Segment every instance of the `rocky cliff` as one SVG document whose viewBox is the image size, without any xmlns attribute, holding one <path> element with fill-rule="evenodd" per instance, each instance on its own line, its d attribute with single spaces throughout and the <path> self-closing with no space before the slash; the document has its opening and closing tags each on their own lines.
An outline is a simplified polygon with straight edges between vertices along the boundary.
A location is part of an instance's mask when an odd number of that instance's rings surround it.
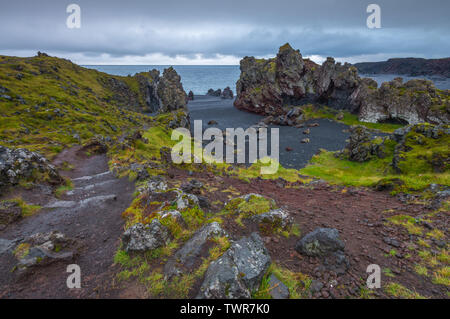
<svg viewBox="0 0 450 319">
<path fill-rule="evenodd" d="M 349 64 L 336 63 L 333 58 L 329 58 L 320 66 L 302 57 L 299 51 L 292 48 L 288 43 L 280 47 L 277 57 L 268 60 L 251 57 L 246 57 L 240 62 L 241 76 L 237 83 L 237 97 L 235 103 L 237 108 L 265 115 L 282 115 L 288 113 L 291 106 L 297 106 L 309 103 L 325 104 L 335 109 L 345 110 L 359 115 L 361 121 L 372 122 L 392 121 L 413 124 L 420 122 L 429 122 L 439 124 L 448 123 L 450 111 L 449 100 L 449 92 L 436 89 L 432 82 L 415 80 L 404 83 L 399 79 L 386 83 L 379 89 L 375 81 L 368 79 L 361 79 L 358 75 L 357 69 Z"/>
<path fill-rule="evenodd" d="M 379 62 L 370 62 L 358 63 L 354 65 L 361 74 L 395 74 L 413 76 L 435 76 L 450 77 L 450 58 L 436 59 L 410 58 L 394 58 L 387 61 Z"/>
<path fill-rule="evenodd" d="M 181 83 L 181 78 L 172 66 L 167 69 L 165 69 L 161 77 L 158 70 L 154 69 L 148 72 L 142 72 L 127 78 L 108 76 L 104 74 L 101 81 L 104 86 L 113 92 L 111 97 L 106 101 L 115 103 L 122 107 L 146 113 L 174 111 L 181 108 L 185 110 L 187 103 L 187 96 Z"/>
<path fill-rule="evenodd" d="M 321 66 L 303 58 L 299 51 L 292 48 L 289 44 L 285 44 L 280 49 L 276 57 L 268 60 L 246 57 L 240 62 L 241 74 L 236 87 L 237 92 L 236 107 L 258 113 L 268 115 L 283 114 L 283 106 L 294 105 L 316 102 L 329 104 L 339 108 L 347 108 L 351 110 L 353 106 L 349 103 L 349 98 L 359 81 L 356 68 L 348 64 L 342 65 L 330 58 Z"/>
<path fill-rule="evenodd" d="M 376 82 L 370 79 L 363 79 L 352 95 L 352 102 L 359 110 L 359 119 L 364 122 L 369 122 L 373 123 L 382 122 L 395 122 L 411 124 L 426 122 L 437 124 L 446 124 L 450 123 L 450 94 L 449 90 L 443 91 L 437 89 L 431 81 L 425 80 L 413 80 L 403 83 L 402 78 L 397 78 L 392 81 L 383 83 L 378 90 Z"/>
</svg>

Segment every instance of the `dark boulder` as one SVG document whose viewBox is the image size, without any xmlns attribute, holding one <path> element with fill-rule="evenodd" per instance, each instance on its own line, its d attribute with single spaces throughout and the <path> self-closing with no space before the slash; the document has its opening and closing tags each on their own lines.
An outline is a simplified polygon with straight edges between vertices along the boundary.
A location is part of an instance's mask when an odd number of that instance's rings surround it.
<svg viewBox="0 0 450 319">
<path fill-rule="evenodd" d="M 216 299 L 233 299 L 250 298 L 252 291 L 256 290 L 259 286 L 263 277 L 271 263 L 271 259 L 268 251 L 265 247 L 261 238 L 257 233 L 253 233 L 248 237 L 246 237 L 232 244 L 230 248 L 218 259 L 210 264 L 199 292 L 197 298 Z"/>
<path fill-rule="evenodd" d="M 0 146 L 0 189 L 6 187 L 17 185 L 22 180 L 31 180 L 35 178 L 35 173 L 38 173 L 45 177 L 45 181 L 54 184 L 60 184 L 63 180 L 54 166 L 44 157 L 34 152 L 32 152 L 26 149 L 13 149 L 2 146 Z"/>
<path fill-rule="evenodd" d="M 269 282 L 269 292 L 272 298 L 275 299 L 289 299 L 290 294 L 289 290 L 276 276 L 272 275 L 271 276 Z"/>
<path fill-rule="evenodd" d="M 211 90 L 210 88 L 207 92 L 207 95 L 216 97 L 220 97 L 222 93 L 221 89 L 219 89 L 215 90 L 211 88 Z"/>
<path fill-rule="evenodd" d="M 213 238 L 219 236 L 226 236 L 226 233 L 216 221 L 212 223 L 208 224 L 199 230 L 171 257 L 169 259 L 164 267 L 164 273 L 166 277 L 170 279 L 171 277 L 180 275 L 184 273 L 192 271 L 196 264 L 196 261 L 200 258 L 203 251 L 207 246 L 209 241 Z"/>
<path fill-rule="evenodd" d="M 306 235 L 297 243 L 295 248 L 299 253 L 307 256 L 320 258 L 325 269 L 336 272 L 338 274 L 343 274 L 348 269 L 349 265 L 348 259 L 344 252 L 345 246 L 344 242 L 340 240 L 338 230 L 330 228 L 319 228 L 314 231 Z"/>
<path fill-rule="evenodd" d="M 339 239 L 339 233 L 337 229 L 329 228 L 320 228 L 306 235 L 297 243 L 296 248 L 299 253 L 304 254 L 310 256 L 320 257 L 344 249 L 345 247 L 344 243 Z"/>
<path fill-rule="evenodd" d="M 229 88 L 231 87 L 227 87 L 222 91 L 221 96 L 221 98 L 224 99 L 232 99 L 234 98 L 233 91 Z"/>
<path fill-rule="evenodd" d="M 125 251 L 146 251 L 154 249 L 166 245 L 166 244 L 170 238 L 170 234 L 167 228 L 160 223 L 158 219 L 154 219 L 150 224 L 146 225 L 139 223 L 132 226 L 125 231 L 122 237 L 122 241 Z"/>
<path fill-rule="evenodd" d="M 187 193 L 198 194 L 200 194 L 201 190 L 203 187 L 203 183 L 197 180 L 193 179 L 189 181 L 182 184 L 181 187 L 182 190 Z"/>
</svg>

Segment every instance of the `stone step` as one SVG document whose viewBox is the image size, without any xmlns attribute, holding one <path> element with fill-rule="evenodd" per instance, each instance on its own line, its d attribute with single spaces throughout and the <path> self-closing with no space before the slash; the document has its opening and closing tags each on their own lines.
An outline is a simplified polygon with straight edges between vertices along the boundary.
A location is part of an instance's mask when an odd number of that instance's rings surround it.
<svg viewBox="0 0 450 319">
<path fill-rule="evenodd" d="M 93 184 L 89 184 L 84 186 L 76 187 L 72 190 L 67 192 L 66 193 L 67 196 L 71 196 L 78 195 L 82 194 L 86 192 L 90 192 L 94 191 L 100 187 L 108 185 L 113 183 L 117 181 L 113 179 L 114 180 L 108 180 L 101 182 Z"/>
<path fill-rule="evenodd" d="M 76 206 L 77 203 L 74 201 L 68 201 L 57 200 L 53 201 L 44 206 L 44 208 L 71 208 L 75 206 Z"/>
<path fill-rule="evenodd" d="M 77 186 L 81 186 L 85 184 L 87 182 L 91 183 L 96 180 L 97 180 L 110 176 L 114 175 L 113 174 L 111 171 L 107 171 L 105 172 L 93 175 L 85 176 L 80 177 L 72 179 L 72 180 Z"/>
<path fill-rule="evenodd" d="M 73 201 L 63 201 L 57 200 L 50 203 L 43 207 L 46 208 L 84 208 L 91 205 L 100 205 L 109 200 L 116 200 L 117 196 L 118 195 L 112 194 L 108 194 L 110 195 L 103 195 L 91 197 L 78 201 L 79 202 Z"/>
<path fill-rule="evenodd" d="M 117 195 L 113 194 L 109 194 L 111 195 L 106 195 L 96 196 L 81 200 L 78 205 L 82 208 L 86 207 L 90 205 L 94 205 L 94 206 L 103 204 L 105 202 L 111 200 L 115 200 L 117 199 Z"/>
</svg>

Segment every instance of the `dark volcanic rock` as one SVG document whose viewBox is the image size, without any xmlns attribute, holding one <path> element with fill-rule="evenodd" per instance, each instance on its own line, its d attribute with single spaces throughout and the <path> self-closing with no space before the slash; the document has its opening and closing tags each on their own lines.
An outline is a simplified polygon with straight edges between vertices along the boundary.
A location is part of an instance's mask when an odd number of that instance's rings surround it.
<svg viewBox="0 0 450 319">
<path fill-rule="evenodd" d="M 304 254 L 311 256 L 320 257 L 336 251 L 343 250 L 345 246 L 343 242 L 339 238 L 339 233 L 337 229 L 327 228 L 320 228 L 306 235 L 297 243 L 296 248 L 299 253 Z"/>
<path fill-rule="evenodd" d="M 211 88 L 211 89 L 208 90 L 207 95 L 211 96 L 220 97 L 222 93 L 221 89 L 219 89 L 215 90 Z"/>
<path fill-rule="evenodd" d="M 221 94 L 221 98 L 224 99 L 233 99 L 234 95 L 233 96 L 233 91 L 229 88 L 231 87 L 226 87 L 222 92 Z"/>
<path fill-rule="evenodd" d="M 218 259 L 210 264 L 199 292 L 197 298 L 218 299 L 230 299 L 251 298 L 251 292 L 258 288 L 264 275 L 268 268 L 271 262 L 271 258 L 260 237 L 257 233 L 253 233 L 248 237 L 244 238 L 232 244 L 230 248 Z"/>
<path fill-rule="evenodd" d="M 250 219 L 254 222 L 264 227 L 274 228 L 288 229 L 292 225 L 293 221 L 292 217 L 290 216 L 288 212 L 283 209 L 276 209 L 265 213 L 254 215 Z"/>
<path fill-rule="evenodd" d="M 154 69 L 148 72 L 139 73 L 133 76 L 139 84 L 137 92 L 130 87 L 125 81 L 114 77 L 109 77 L 102 80 L 104 85 L 114 93 L 110 100 L 121 106 L 135 111 L 148 112 L 166 112 L 181 109 L 185 109 L 187 104 L 187 96 L 182 86 L 180 77 L 172 67 L 165 69 L 161 77 L 158 70 Z"/>
<path fill-rule="evenodd" d="M 334 109 L 345 110 L 359 115 L 360 120 L 366 122 L 380 122 L 389 121 L 414 124 L 421 122 L 427 122 L 439 124 L 450 122 L 450 93 L 435 88 L 431 81 L 421 80 L 412 80 L 403 84 L 401 78 L 385 83 L 378 89 L 377 83 L 370 79 L 361 79 L 355 67 L 347 63 L 343 65 L 335 62 L 334 58 L 329 58 L 320 66 L 303 58 L 299 51 L 293 49 L 288 43 L 279 48 L 277 57 L 270 59 L 256 59 L 252 57 L 246 57 L 240 61 L 241 74 L 236 86 L 237 97 L 234 104 L 237 108 L 261 114 L 275 116 L 270 120 L 275 124 L 296 126 L 299 122 L 286 116 L 292 107 L 310 103 L 326 104 Z"/>
<path fill-rule="evenodd" d="M 44 157 L 34 152 L 24 149 L 11 149 L 0 145 L 0 188 L 16 185 L 20 180 L 33 178 L 33 173 L 37 172 L 48 175 L 48 182 L 56 184 L 62 182 L 62 179 L 54 166 Z"/>
<path fill-rule="evenodd" d="M 350 103 L 350 96 L 360 81 L 355 68 L 348 64 L 342 65 L 330 58 L 321 66 L 303 59 L 299 51 L 293 49 L 288 43 L 280 47 L 276 58 L 267 60 L 248 57 L 241 60 L 241 76 L 237 84 L 237 98 L 235 102 L 235 107 L 258 113 L 270 115 L 283 114 L 283 105 L 299 105 L 311 102 L 327 103 L 331 106 L 338 108 L 346 108 L 353 112 L 353 107 Z"/>
<path fill-rule="evenodd" d="M 9 240 L 1 238 L 0 239 L 0 256 L 5 253 L 11 253 L 16 245 L 17 244 L 17 240 L 13 241 L 14 240 Z"/>
<path fill-rule="evenodd" d="M 203 188 L 203 183 L 197 180 L 193 179 L 188 182 L 182 184 L 180 188 L 185 192 L 188 193 L 198 194 L 200 193 L 202 188 Z"/>
<path fill-rule="evenodd" d="M 173 111 L 181 108 L 185 109 L 187 104 L 186 103 L 186 94 L 181 83 L 181 79 L 173 67 L 168 67 L 170 68 L 164 70 L 163 75 L 160 80 L 158 84 L 157 92 L 161 102 L 160 107 L 161 112 Z"/>
<path fill-rule="evenodd" d="M 289 299 L 290 294 L 289 290 L 276 276 L 272 275 L 271 275 L 269 283 L 270 294 L 273 299 Z"/>
<path fill-rule="evenodd" d="M 370 62 L 358 63 L 354 65 L 360 73 L 367 74 L 399 74 L 411 76 L 420 76 L 424 75 L 431 76 L 437 76 L 450 77 L 450 58 L 434 59 L 412 58 L 395 58 L 380 62 Z"/>
<path fill-rule="evenodd" d="M 191 91 L 189 91 L 188 96 L 188 101 L 190 101 L 194 100 L 194 93 Z"/>
<path fill-rule="evenodd" d="M 177 276 L 185 272 L 191 271 L 197 261 L 200 257 L 202 252 L 207 246 L 208 241 L 214 237 L 219 236 L 226 236 L 225 232 L 216 221 L 205 226 L 198 231 L 171 257 L 169 259 L 164 267 L 164 273 L 167 279 L 173 276 Z"/>
<path fill-rule="evenodd" d="M 343 241 L 340 240 L 338 230 L 330 228 L 319 228 L 305 236 L 298 242 L 295 248 L 299 253 L 309 256 L 321 258 L 323 266 L 328 270 L 334 271 L 338 274 L 343 274 L 348 269 L 349 265 L 348 259 L 344 252 L 345 245 Z"/>
<path fill-rule="evenodd" d="M 149 225 L 145 225 L 138 223 L 132 226 L 125 231 L 122 238 L 123 243 L 124 247 L 127 252 L 132 251 L 145 251 L 154 249 L 165 245 L 170 238 L 169 232 L 167 228 L 160 223 L 158 219 L 154 219 Z"/>
<path fill-rule="evenodd" d="M 372 140 L 372 135 L 368 129 L 364 126 L 356 125 L 358 126 L 353 126 L 349 129 L 350 133 L 349 141 L 344 152 L 350 161 L 364 162 L 370 159 L 372 155 L 382 158 L 384 157 L 384 140 L 381 138 L 381 142 L 377 143 L 377 140 Z"/>
<path fill-rule="evenodd" d="M 37 233 L 30 236 L 20 243 L 16 248 L 14 252 L 18 261 L 17 266 L 20 274 L 25 274 L 31 267 L 41 267 L 59 261 L 70 261 L 77 255 L 81 244 L 74 239 L 66 237 L 65 235 L 57 231 L 46 233 Z"/>
<path fill-rule="evenodd" d="M 389 82 L 385 82 L 378 90 L 375 81 L 365 79 L 355 91 L 352 96 L 352 103 L 359 106 L 359 119 L 364 122 L 369 122 L 373 123 L 382 122 L 392 122 L 410 124 L 416 124 L 422 122 L 427 122 L 437 124 L 446 124 L 450 123 L 450 95 L 449 91 L 442 91 L 437 89 L 431 81 L 425 80 L 413 80 L 403 83 L 402 78 L 397 78 Z"/>
</svg>

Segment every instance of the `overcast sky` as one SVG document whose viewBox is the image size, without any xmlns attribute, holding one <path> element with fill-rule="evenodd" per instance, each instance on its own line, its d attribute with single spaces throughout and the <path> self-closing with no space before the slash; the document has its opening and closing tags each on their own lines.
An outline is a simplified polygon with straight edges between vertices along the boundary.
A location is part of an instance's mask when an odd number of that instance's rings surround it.
<svg viewBox="0 0 450 319">
<path fill-rule="evenodd" d="M 287 42 L 307 56 L 318 62 L 331 55 L 339 60 L 351 62 L 385 60 L 391 57 L 416 57 L 437 58 L 450 56 L 450 0 L 291 0 L 129 0 L 125 1 L 107 0 L 53 0 L 0 0 L 0 54 L 23 56 L 32 56 L 39 50 L 57 56 L 67 58 L 79 64 L 238 64 L 240 59 L 245 56 L 269 57 L 275 55 L 279 46 Z M 66 25 L 66 6 L 76 2 L 81 8 L 81 29 L 69 29 Z M 381 6 L 381 29 L 369 29 L 366 24 L 368 14 L 365 9 L 371 2 Z"/>
</svg>

